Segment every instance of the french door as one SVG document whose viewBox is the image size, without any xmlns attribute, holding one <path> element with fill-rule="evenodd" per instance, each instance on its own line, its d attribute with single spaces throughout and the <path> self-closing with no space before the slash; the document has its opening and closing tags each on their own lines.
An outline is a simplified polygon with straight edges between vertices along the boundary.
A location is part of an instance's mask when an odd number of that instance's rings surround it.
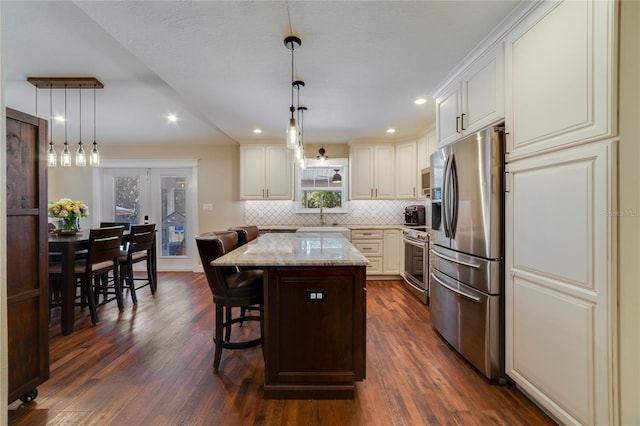
<svg viewBox="0 0 640 426">
<path fill-rule="evenodd" d="M 100 211 L 100 221 L 129 223 L 133 224 L 156 223 L 157 235 L 156 251 L 158 270 L 193 270 L 196 260 L 194 238 L 197 228 L 194 173 L 191 167 L 162 167 L 158 165 L 141 168 L 125 167 L 121 164 L 116 167 L 102 167 L 102 180 Z"/>
</svg>

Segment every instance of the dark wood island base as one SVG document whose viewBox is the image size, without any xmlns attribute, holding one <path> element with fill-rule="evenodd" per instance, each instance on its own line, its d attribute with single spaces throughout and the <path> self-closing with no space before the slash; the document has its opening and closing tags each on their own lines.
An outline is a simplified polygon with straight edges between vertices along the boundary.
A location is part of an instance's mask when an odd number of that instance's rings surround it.
<svg viewBox="0 0 640 426">
<path fill-rule="evenodd" d="M 366 361 L 365 341 L 366 337 L 366 265 L 355 266 L 264 267 L 264 293 L 265 297 L 264 338 L 265 376 L 264 397 L 271 399 L 353 399 L 355 395 L 355 382 L 365 379 Z"/>
</svg>

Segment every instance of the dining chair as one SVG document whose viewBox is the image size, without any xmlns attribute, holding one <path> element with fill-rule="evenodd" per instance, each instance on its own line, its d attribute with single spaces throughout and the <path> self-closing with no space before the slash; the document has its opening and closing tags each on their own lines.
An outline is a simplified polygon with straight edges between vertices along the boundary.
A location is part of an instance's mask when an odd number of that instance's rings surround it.
<svg viewBox="0 0 640 426">
<path fill-rule="evenodd" d="M 222 349 L 243 349 L 253 347 L 263 343 L 263 270 L 246 270 L 238 271 L 235 267 L 211 265 L 212 261 L 235 249 L 237 245 L 237 233 L 233 231 L 219 231 L 196 236 L 196 241 L 202 264 L 209 287 L 212 293 L 215 306 L 215 330 L 214 335 L 215 353 L 212 371 L 217 372 L 220 364 Z M 236 342 L 230 342 L 231 325 L 246 321 L 260 321 L 260 337 L 255 339 Z M 260 305 L 259 315 L 232 317 L 232 307 L 248 307 L 254 305 Z"/>
<path fill-rule="evenodd" d="M 133 304 L 137 304 L 136 290 L 144 287 L 149 286 L 152 294 L 155 294 L 157 288 L 152 271 L 153 248 L 155 237 L 155 224 L 131 225 L 129 236 L 128 245 L 126 250 L 121 250 L 118 260 L 119 264 L 121 289 L 129 289 Z M 145 261 L 147 274 L 146 278 L 135 278 L 133 269 L 133 265 Z M 136 281 L 145 283 L 136 286 Z"/>
<path fill-rule="evenodd" d="M 113 271 L 114 276 L 118 277 L 118 258 L 123 235 L 123 227 L 93 229 L 89 230 L 89 242 L 86 257 L 76 260 L 75 267 L 75 274 L 77 283 L 81 290 L 79 306 L 84 307 L 85 301 L 88 305 L 93 325 L 98 323 L 98 317 L 96 308 L 97 302 L 94 291 L 93 279 Z M 62 272 L 61 264 L 58 262 L 49 264 L 49 274 L 58 279 Z M 121 312 L 124 308 L 122 297 L 122 293 L 119 289 L 119 280 L 115 280 L 117 288 L 113 295 Z"/>
</svg>

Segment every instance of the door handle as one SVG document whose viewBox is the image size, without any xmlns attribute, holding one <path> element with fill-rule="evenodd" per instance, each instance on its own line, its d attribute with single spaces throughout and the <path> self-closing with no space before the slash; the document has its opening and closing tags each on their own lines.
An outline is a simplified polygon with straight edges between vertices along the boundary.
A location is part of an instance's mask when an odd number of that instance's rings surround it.
<svg viewBox="0 0 640 426">
<path fill-rule="evenodd" d="M 456 116 L 456 133 L 460 133 L 461 131 L 459 130 L 460 126 L 460 118 L 461 118 L 460 116 Z"/>
<path fill-rule="evenodd" d="M 466 293 L 451 287 L 438 278 L 432 273 L 430 275 L 432 279 L 433 279 L 438 283 L 447 289 L 456 294 L 462 297 L 464 297 L 473 301 L 477 303 L 481 303 L 481 299 L 479 297 L 472 295 Z"/>
<path fill-rule="evenodd" d="M 480 265 L 472 263 L 465 262 L 448 256 L 443 255 L 439 253 L 434 250 L 431 250 L 431 254 L 432 253 L 436 256 L 448 261 L 470 267 L 475 269 L 479 269 Z"/>
<path fill-rule="evenodd" d="M 461 115 L 461 129 L 462 131 L 466 130 L 464 126 L 464 116 L 467 114 L 463 113 Z"/>
</svg>

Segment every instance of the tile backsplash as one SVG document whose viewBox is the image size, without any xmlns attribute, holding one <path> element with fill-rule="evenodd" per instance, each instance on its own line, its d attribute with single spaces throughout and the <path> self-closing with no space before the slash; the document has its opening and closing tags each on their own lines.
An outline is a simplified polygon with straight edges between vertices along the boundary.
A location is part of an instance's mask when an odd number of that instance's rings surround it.
<svg viewBox="0 0 640 426">
<path fill-rule="evenodd" d="M 324 213 L 325 224 L 352 225 L 375 225 L 398 224 L 404 223 L 404 208 L 409 205 L 425 205 L 426 209 L 427 222 L 430 222 L 430 205 L 428 200 L 356 200 L 347 202 L 348 213 Z M 316 213 L 295 213 L 295 201 L 270 201 L 245 201 L 245 223 L 263 226 L 312 226 L 320 224 L 320 215 Z"/>
</svg>

